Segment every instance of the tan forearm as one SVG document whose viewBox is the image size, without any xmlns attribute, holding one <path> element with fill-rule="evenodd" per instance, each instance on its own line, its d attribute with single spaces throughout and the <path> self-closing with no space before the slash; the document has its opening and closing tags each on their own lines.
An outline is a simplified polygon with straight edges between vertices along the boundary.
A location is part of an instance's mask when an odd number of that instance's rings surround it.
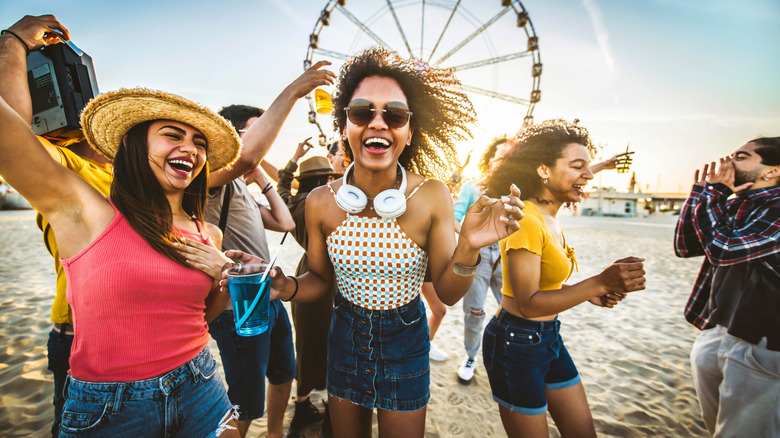
<svg viewBox="0 0 780 438">
<path fill-rule="evenodd" d="M 0 95 L 13 110 L 17 112 L 28 125 L 32 123 L 32 107 L 27 78 L 26 48 L 23 46 L 22 42 L 10 34 L 6 33 L 0 39 L 0 71 L 2 75 L 0 82 Z"/>
</svg>

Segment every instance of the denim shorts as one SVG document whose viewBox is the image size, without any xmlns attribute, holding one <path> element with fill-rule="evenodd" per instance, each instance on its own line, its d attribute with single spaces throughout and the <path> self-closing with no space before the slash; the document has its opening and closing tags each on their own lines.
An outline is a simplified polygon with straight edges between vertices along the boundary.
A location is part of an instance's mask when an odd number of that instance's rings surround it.
<svg viewBox="0 0 780 438">
<path fill-rule="evenodd" d="M 269 307 L 269 324 L 267 332 L 254 336 L 247 337 L 237 336 L 232 309 L 224 311 L 209 324 L 209 332 L 218 345 L 228 389 L 227 393 L 231 403 L 239 406 L 239 420 L 247 421 L 262 417 L 264 413 L 265 393 L 265 376 L 271 385 L 278 385 L 291 381 L 296 375 L 296 368 L 290 320 L 280 300 L 271 300 Z"/>
<path fill-rule="evenodd" d="M 512 411 L 527 415 L 544 414 L 547 410 L 546 390 L 564 389 L 576 385 L 580 380 L 579 374 L 560 336 L 560 322 L 557 318 L 549 321 L 534 321 L 510 314 L 502 309 L 497 317 L 493 317 L 486 327 L 483 339 L 483 360 L 488 376 L 494 399 L 501 405 Z"/>
<path fill-rule="evenodd" d="M 220 425 L 230 418 L 232 407 L 217 371 L 217 365 L 207 346 L 192 360 L 159 377 L 144 380 L 118 383 L 84 382 L 68 376 L 65 390 L 66 397 L 60 429 L 60 437 L 217 437 L 222 430 Z"/>
<path fill-rule="evenodd" d="M 429 333 L 424 307 L 419 295 L 408 304 L 390 310 L 371 310 L 354 305 L 341 295 L 337 293 L 329 332 L 327 359 L 327 394 L 370 409 L 374 408 L 391 411 L 416 411 L 426 406 L 430 397 Z"/>
</svg>

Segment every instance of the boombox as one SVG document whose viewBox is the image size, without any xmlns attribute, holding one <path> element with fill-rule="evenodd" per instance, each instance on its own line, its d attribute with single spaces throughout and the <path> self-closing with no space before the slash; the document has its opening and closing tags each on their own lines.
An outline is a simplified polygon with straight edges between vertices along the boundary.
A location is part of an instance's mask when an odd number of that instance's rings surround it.
<svg viewBox="0 0 780 438">
<path fill-rule="evenodd" d="M 38 135 L 44 136 L 52 140 L 65 142 L 82 138 L 79 117 L 82 110 L 88 101 L 99 94 L 91 57 L 83 52 L 69 41 L 65 43 L 49 45 L 38 51 L 30 53 L 27 57 L 28 83 L 32 102 L 32 130 Z"/>
</svg>

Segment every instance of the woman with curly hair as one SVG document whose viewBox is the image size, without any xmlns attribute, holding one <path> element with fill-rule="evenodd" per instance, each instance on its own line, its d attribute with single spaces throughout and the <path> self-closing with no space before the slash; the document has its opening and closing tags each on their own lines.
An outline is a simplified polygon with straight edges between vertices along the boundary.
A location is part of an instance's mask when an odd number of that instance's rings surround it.
<svg viewBox="0 0 780 438">
<path fill-rule="evenodd" d="M 525 207 L 519 230 L 500 242 L 503 277 L 501 306 L 486 328 L 483 339 L 483 358 L 494 397 L 498 404 L 504 427 L 509 437 L 548 437 L 546 414 L 548 407 L 562 437 L 597 436 L 584 389 L 578 372 L 560 337 L 558 313 L 587 301 L 599 306 L 611 308 L 628 292 L 644 290 L 643 258 L 629 257 L 617 261 L 599 274 L 569 286 L 563 284 L 577 266 L 573 250 L 567 243 L 556 216 L 562 206 L 581 201 L 584 187 L 593 177 L 590 159 L 594 149 L 586 129 L 562 120 L 551 120 L 528 128 L 491 163 L 491 170 L 483 182 L 489 196 L 501 193 L 508 184 L 515 184 L 521 189 Z"/>
<path fill-rule="evenodd" d="M 311 192 L 306 203 L 309 272 L 298 277 L 285 277 L 278 267 L 271 272 L 273 297 L 304 302 L 315 300 L 329 290 L 334 271 L 338 290 L 329 334 L 327 390 L 334 435 L 340 437 L 370 437 L 373 411 L 377 408 L 379 433 L 383 437 L 423 437 L 429 390 L 429 336 L 420 291 L 428 261 L 436 291 L 443 302 L 452 305 L 466 293 L 478 262 L 479 249 L 517 231 L 517 220 L 523 216 L 517 189 L 500 200 L 483 197 L 470 209 L 464 220 L 460 240 L 455 239 L 452 204 L 446 184 L 432 178 L 446 179 L 455 162 L 455 141 L 469 135 L 467 124 L 475 120 L 472 106 L 449 71 L 402 59 L 386 49 L 374 48 L 362 53 L 342 66 L 334 102 L 334 124 L 341 136 L 349 166 L 343 178 Z M 245 262 L 257 261 L 250 255 L 227 252 Z"/>
</svg>

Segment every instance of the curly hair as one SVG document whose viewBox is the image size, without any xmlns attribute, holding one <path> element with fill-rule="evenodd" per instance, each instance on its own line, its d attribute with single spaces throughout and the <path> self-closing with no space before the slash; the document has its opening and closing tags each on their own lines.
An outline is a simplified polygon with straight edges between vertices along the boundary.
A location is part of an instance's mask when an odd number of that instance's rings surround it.
<svg viewBox="0 0 780 438">
<path fill-rule="evenodd" d="M 333 120 L 335 131 L 342 133 L 346 125 L 346 115 L 344 108 L 348 106 L 357 88 L 365 78 L 376 76 L 390 78 L 398 83 L 406 98 L 412 115 L 410 124 L 414 131 L 410 145 L 405 148 L 399 158 L 400 164 L 406 169 L 424 176 L 446 181 L 459 162 L 455 146 L 456 141 L 469 139 L 472 135 L 468 125 L 476 122 L 476 114 L 470 101 L 450 69 L 433 68 L 422 62 L 411 59 L 402 59 L 397 53 L 381 47 L 373 47 L 348 60 L 341 68 L 338 83 L 333 99 Z M 354 159 L 348 140 L 344 140 L 345 162 L 350 163 Z"/>
<path fill-rule="evenodd" d="M 488 196 L 495 197 L 507 194 L 510 185 L 514 183 L 521 191 L 521 199 L 528 199 L 538 194 L 543 184 L 537 172 L 537 168 L 543 164 L 549 167 L 553 167 L 557 159 L 561 158 L 566 147 L 572 143 L 582 144 L 592 157 L 597 150 L 591 141 L 587 129 L 577 125 L 577 119 L 570 123 L 562 119 L 553 119 L 529 127 L 519 133 L 512 147 L 504 149 L 496 159 L 491 162 L 490 170 L 480 183 L 486 188 Z"/>
<path fill-rule="evenodd" d="M 497 150 L 499 146 L 505 143 L 510 139 L 505 135 L 501 136 L 493 139 L 486 149 L 483 153 L 478 164 L 477 165 L 481 175 L 485 175 L 490 168 L 490 164 L 496 154 Z"/>
</svg>

